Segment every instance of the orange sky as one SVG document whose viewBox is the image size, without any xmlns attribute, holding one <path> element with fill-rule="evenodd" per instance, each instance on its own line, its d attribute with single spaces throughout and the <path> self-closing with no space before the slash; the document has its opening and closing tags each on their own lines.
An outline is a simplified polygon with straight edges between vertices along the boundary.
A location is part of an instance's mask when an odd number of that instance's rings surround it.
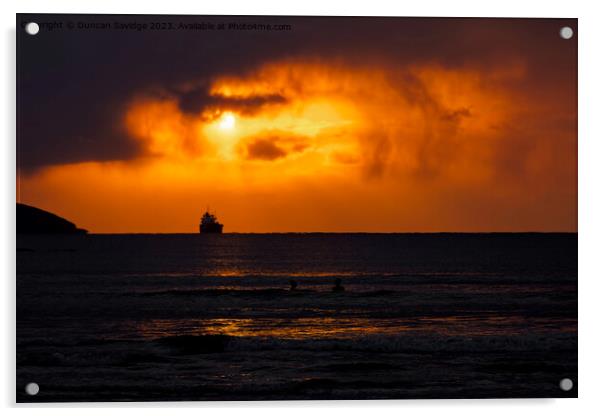
<svg viewBox="0 0 602 416">
<path fill-rule="evenodd" d="M 59 163 L 20 176 L 19 200 L 62 215 L 92 232 L 196 232 L 200 216 L 208 205 L 225 225 L 225 232 L 348 231 L 385 232 L 478 231 L 577 231 L 576 193 L 576 103 L 572 84 L 545 88 L 523 88 L 531 68 L 521 59 L 503 60 L 486 68 L 471 66 L 450 68 L 434 63 L 419 63 L 400 66 L 383 61 L 360 65 L 339 60 L 287 58 L 267 61 L 244 73 L 212 77 L 208 91 L 215 101 L 196 113 L 182 111 L 175 97 L 138 91 L 126 99 L 120 125 L 143 149 L 131 160 Z M 182 83 L 182 89 L 195 87 Z"/>
</svg>

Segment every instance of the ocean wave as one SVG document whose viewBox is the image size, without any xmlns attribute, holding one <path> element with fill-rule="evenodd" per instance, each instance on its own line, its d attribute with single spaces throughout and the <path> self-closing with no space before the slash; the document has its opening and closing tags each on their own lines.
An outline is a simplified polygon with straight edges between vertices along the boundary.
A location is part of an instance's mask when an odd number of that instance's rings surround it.
<svg viewBox="0 0 602 416">
<path fill-rule="evenodd" d="M 310 291 L 297 291 L 293 292 L 282 289 L 230 289 L 214 288 L 216 289 L 175 289 L 129 293 L 125 295 L 133 295 L 146 297 L 149 296 L 170 296 L 185 297 L 208 296 L 242 295 L 259 296 L 273 295 L 296 294 Z"/>
<path fill-rule="evenodd" d="M 108 347 L 112 345 L 112 349 L 136 349 L 150 346 L 170 349 L 184 353 L 207 353 L 237 351 L 309 350 L 310 351 L 331 351 L 335 350 L 348 351 L 401 352 L 417 353 L 475 351 L 491 352 L 502 351 L 559 351 L 576 348 L 577 335 L 562 333 L 505 335 L 448 336 L 437 334 L 421 334 L 414 331 L 395 335 L 379 334 L 342 338 L 284 338 L 268 336 L 236 336 L 223 334 L 173 335 L 148 339 L 87 339 L 74 342 L 58 342 L 52 339 L 18 342 L 19 348 L 58 347 L 87 348 Z"/>
<path fill-rule="evenodd" d="M 271 298 L 276 295 L 281 296 L 295 296 L 335 295 L 339 296 L 343 294 L 350 296 L 361 297 L 374 297 L 407 294 L 408 290 L 387 290 L 383 289 L 377 290 L 349 291 L 345 293 L 336 292 L 332 292 L 329 288 L 320 290 L 314 289 L 301 289 L 292 291 L 287 289 L 267 288 L 259 289 L 261 288 L 214 288 L 212 289 L 175 289 L 147 291 L 123 294 L 127 296 L 153 297 L 162 296 L 187 297 L 210 296 L 208 297 L 229 296 L 252 297 L 267 297 Z"/>
<path fill-rule="evenodd" d="M 558 286 L 531 286 L 526 289 L 522 286 L 517 288 L 504 285 L 486 286 L 466 285 L 470 287 L 462 287 L 456 284 L 433 287 L 428 286 L 422 287 L 387 284 L 387 288 L 376 288 L 372 286 L 363 287 L 362 285 L 352 284 L 345 285 L 347 290 L 343 292 L 335 292 L 331 291 L 332 284 L 294 290 L 279 288 L 240 287 L 232 288 L 219 287 L 215 288 L 180 288 L 160 290 L 144 290 L 122 293 L 121 296 L 150 297 L 179 297 L 183 298 L 206 297 L 214 298 L 224 296 L 251 298 L 267 298 L 271 299 L 310 296 L 330 297 L 331 295 L 362 298 L 367 297 L 392 297 L 416 295 L 424 297 L 434 296 L 440 293 L 452 293 L 462 296 L 476 296 L 480 293 L 487 294 L 493 291 L 498 293 L 502 290 L 516 292 L 519 297 L 527 296 L 532 297 L 541 292 L 553 292 L 558 290 Z M 562 287 L 566 292 L 570 291 L 572 287 Z"/>
<path fill-rule="evenodd" d="M 493 336 L 452 336 L 407 334 L 409 335 L 373 335 L 350 338 L 292 339 L 272 337 L 246 337 L 222 335 L 174 336 L 155 339 L 154 343 L 172 348 L 187 354 L 225 352 L 289 350 L 324 351 L 392 352 L 420 354 L 442 352 L 485 352 L 554 351 L 575 350 L 577 343 L 577 336 L 572 334 Z"/>
<path fill-rule="evenodd" d="M 17 356 L 17 365 L 21 367 L 53 367 L 94 368 L 99 367 L 146 368 L 150 365 L 180 365 L 195 364 L 199 369 L 215 360 L 230 360 L 226 357 L 217 358 L 223 354 L 234 357 L 252 357 L 259 362 L 285 356 L 293 360 L 316 356 L 316 362 L 312 365 L 322 371 L 348 372 L 385 370 L 392 367 L 389 360 L 385 363 L 379 358 L 380 354 L 400 354 L 430 361 L 433 354 L 451 357 L 478 356 L 485 354 L 500 354 L 505 357 L 537 356 L 561 356 L 575 353 L 577 346 L 577 336 L 566 334 L 499 336 L 447 336 L 410 333 L 395 335 L 369 335 L 351 338 L 292 339 L 273 337 L 232 336 L 224 334 L 184 335 L 167 336 L 150 339 L 120 340 L 100 339 L 69 343 L 60 343 L 44 340 L 34 343 L 20 343 Z M 371 357 L 368 362 L 338 362 L 320 357 L 344 354 L 356 357 L 360 354 L 364 357 Z M 492 361 L 490 371 L 496 371 L 496 365 L 509 366 Z"/>
<path fill-rule="evenodd" d="M 576 336 L 557 336 L 553 337 L 533 335 L 527 336 L 490 336 L 468 337 L 416 336 L 369 336 L 356 339 L 287 340 L 277 339 L 238 338 L 231 341 L 230 348 L 247 350 L 252 349 L 282 348 L 320 350 L 342 350 L 388 352 L 407 352 L 416 353 L 478 351 L 485 352 L 506 351 L 542 351 L 572 349 L 576 348 Z"/>
</svg>

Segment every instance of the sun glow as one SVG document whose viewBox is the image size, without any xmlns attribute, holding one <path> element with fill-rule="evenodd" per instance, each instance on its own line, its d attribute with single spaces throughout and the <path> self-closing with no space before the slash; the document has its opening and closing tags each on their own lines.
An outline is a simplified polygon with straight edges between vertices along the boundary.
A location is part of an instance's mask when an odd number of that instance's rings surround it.
<svg viewBox="0 0 602 416">
<path fill-rule="evenodd" d="M 236 120 L 235 115 L 229 112 L 225 112 L 220 119 L 219 123 L 218 125 L 221 130 L 234 130 L 236 124 Z"/>
<path fill-rule="evenodd" d="M 575 199 L 573 167 L 576 159 L 572 113 L 566 113 L 566 124 L 545 128 L 548 114 L 565 114 L 553 101 L 534 116 L 530 97 L 499 85 L 521 81 L 525 71 L 491 70 L 483 73 L 475 69 L 456 70 L 427 65 L 404 68 L 358 68 L 335 64 L 287 62 L 269 63 L 241 76 L 216 77 L 212 82 L 205 107 L 191 112 L 176 96 L 133 98 L 124 112 L 124 127 L 140 151 L 132 160 L 57 165 L 21 179 L 22 201 L 59 212 L 94 232 L 195 232 L 199 208 L 210 202 L 218 204 L 229 231 L 379 231 L 503 230 L 553 229 L 575 229 L 574 205 L 559 203 Z M 558 208 L 542 216 L 538 201 L 554 202 Z M 442 217 L 441 206 L 455 207 Z M 569 153 L 573 164 L 563 162 Z M 169 215 L 177 206 L 178 216 Z M 373 219 L 366 225 L 366 214 Z"/>
</svg>

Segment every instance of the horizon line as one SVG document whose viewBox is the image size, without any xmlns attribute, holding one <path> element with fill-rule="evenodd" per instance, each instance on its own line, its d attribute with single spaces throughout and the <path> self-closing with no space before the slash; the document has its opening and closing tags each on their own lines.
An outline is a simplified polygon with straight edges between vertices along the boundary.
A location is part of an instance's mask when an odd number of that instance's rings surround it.
<svg viewBox="0 0 602 416">
<path fill-rule="evenodd" d="M 284 231 L 262 232 L 252 231 L 254 232 L 240 232 L 234 231 L 230 232 L 216 233 L 182 232 L 92 232 L 88 231 L 87 235 L 208 235 L 222 235 L 226 234 L 230 235 L 251 234 L 265 235 L 266 234 L 578 234 L 578 230 L 574 231 Z"/>
</svg>

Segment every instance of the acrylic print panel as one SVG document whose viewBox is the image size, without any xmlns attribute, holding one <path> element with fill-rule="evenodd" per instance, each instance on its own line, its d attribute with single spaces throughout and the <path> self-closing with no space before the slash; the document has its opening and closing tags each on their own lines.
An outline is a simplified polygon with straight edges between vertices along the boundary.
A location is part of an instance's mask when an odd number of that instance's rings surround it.
<svg viewBox="0 0 602 416">
<path fill-rule="evenodd" d="M 18 129 L 16 395 L 18 402 L 577 397 L 577 25 L 576 19 L 505 19 L 223 16 L 17 15 Z"/>
</svg>

